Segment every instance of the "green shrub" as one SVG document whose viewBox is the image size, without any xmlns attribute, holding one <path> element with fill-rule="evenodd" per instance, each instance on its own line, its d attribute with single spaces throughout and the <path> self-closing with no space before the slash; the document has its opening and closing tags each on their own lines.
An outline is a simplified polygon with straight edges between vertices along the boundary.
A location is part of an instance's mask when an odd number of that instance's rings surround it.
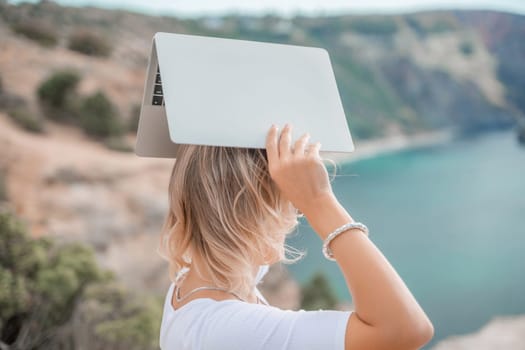
<svg viewBox="0 0 525 350">
<path fill-rule="evenodd" d="M 419 36 L 424 37 L 431 35 L 444 33 L 456 30 L 460 27 L 457 22 L 454 18 L 447 15 L 440 15 L 436 13 L 432 15 L 416 14 L 409 15 L 405 16 L 405 20 L 409 27 L 411 27 Z"/>
<path fill-rule="evenodd" d="M 81 79 L 76 72 L 66 70 L 55 73 L 40 85 L 37 92 L 39 100 L 45 115 L 52 119 L 60 121 L 66 121 L 78 126 L 88 135 L 99 138 L 117 137 L 123 135 L 125 128 L 119 118 L 116 108 L 101 90 L 89 96 L 83 97 L 78 96 L 76 92 L 76 87 Z M 105 141 L 107 146 L 113 149 L 121 151 L 129 151 L 130 147 L 122 140 L 112 138 Z"/>
<path fill-rule="evenodd" d="M 1 168 L 0 169 L 0 202 L 7 201 L 8 199 L 8 195 L 6 185 L 5 183 L 6 179 L 5 173 L 5 169 Z M 1 291 L 1 287 L 0 289 Z"/>
<path fill-rule="evenodd" d="M 518 128 L 518 141 L 520 144 L 525 146 L 525 122 L 523 122 Z"/>
<path fill-rule="evenodd" d="M 40 133 L 44 132 L 44 120 L 30 111 L 28 107 L 20 106 L 19 107 L 13 108 L 8 111 L 8 114 L 17 125 L 26 130 L 31 132 Z"/>
<path fill-rule="evenodd" d="M 12 24 L 11 28 L 14 32 L 36 42 L 41 45 L 45 47 L 51 47 L 55 46 L 58 42 L 58 38 L 57 34 L 50 26 L 38 21 L 30 20 L 32 21 L 27 20 Z"/>
<path fill-rule="evenodd" d="M 317 272 L 307 284 L 302 287 L 302 291 L 301 308 L 307 310 L 330 309 L 334 309 L 338 301 L 325 276 L 322 272 Z"/>
<path fill-rule="evenodd" d="M 470 56 L 472 55 L 474 51 L 474 47 L 472 43 L 467 41 L 463 41 L 460 45 L 459 48 L 463 55 L 466 56 Z"/>
<path fill-rule="evenodd" d="M 104 142 L 105 145 L 110 149 L 115 151 L 124 152 L 132 152 L 133 148 L 123 137 L 119 136 L 111 136 L 113 137 L 108 137 Z"/>
<path fill-rule="evenodd" d="M 408 26 L 413 29 L 416 33 L 422 35 L 426 33 L 426 32 L 423 25 L 420 22 L 418 18 L 412 15 L 407 15 L 405 18 L 405 20 Z"/>
<path fill-rule="evenodd" d="M 86 30 L 79 30 L 70 35 L 68 47 L 72 50 L 86 55 L 93 56 L 108 57 L 111 53 L 111 47 L 109 43 L 102 37 L 96 34 Z"/>
<path fill-rule="evenodd" d="M 98 284 L 90 286 L 86 291 L 85 298 L 78 310 L 82 317 L 82 323 L 78 327 L 89 331 L 84 336 L 95 340 L 94 348 L 104 348 L 117 350 L 121 349 L 129 350 L 158 349 L 158 336 L 160 329 L 160 322 L 162 315 L 162 301 L 151 297 L 138 297 L 130 293 L 115 282 L 107 284 Z"/>
<path fill-rule="evenodd" d="M 116 109 L 103 92 L 99 91 L 85 98 L 81 101 L 79 109 L 79 122 L 80 126 L 89 136 L 102 137 L 117 136 L 122 134 L 124 129 L 117 115 Z"/>
<path fill-rule="evenodd" d="M 57 71 L 38 86 L 37 93 L 38 98 L 44 112 L 50 119 L 57 120 L 71 119 L 71 114 L 76 96 L 76 88 L 80 80 L 80 76 L 76 72 L 69 70 Z"/>
<path fill-rule="evenodd" d="M 437 34 L 452 31 L 453 31 L 458 28 L 457 27 L 453 20 L 446 18 L 448 19 L 442 19 L 434 21 L 432 24 L 428 25 L 426 29 L 427 29 L 428 32 Z"/>
<path fill-rule="evenodd" d="M 22 348 L 27 349 L 40 348 L 41 342 L 48 342 L 46 334 L 50 335 L 72 315 L 75 300 L 81 295 L 85 285 L 105 279 L 107 275 L 96 266 L 93 252 L 86 247 L 75 244 L 56 246 L 46 239 L 32 239 L 27 233 L 25 225 L 6 210 L 1 210 L 0 215 L 0 282 L 0 341 L 17 349 Z M 30 331 L 31 337 L 16 338 L 25 332 Z"/>
<path fill-rule="evenodd" d="M 326 40 L 333 38 L 343 31 L 344 31 L 344 23 L 340 20 L 338 20 L 334 19 L 322 21 L 314 21 L 305 23 L 305 27 L 308 31 L 312 37 L 321 39 Z"/>
<path fill-rule="evenodd" d="M 391 35 L 395 34 L 398 30 L 398 26 L 396 22 L 392 19 L 386 17 L 379 19 L 373 19 L 359 18 L 354 20 L 349 23 L 350 29 L 361 34 L 368 35 Z"/>
<path fill-rule="evenodd" d="M 359 118 L 355 117 L 348 122 L 351 127 L 357 138 L 362 140 L 369 139 L 380 136 L 380 130 L 375 124 L 373 120 L 369 120 L 364 118 Z"/>
<path fill-rule="evenodd" d="M 65 244 L 59 245 L 48 239 L 33 239 L 28 235 L 25 225 L 9 212 L 0 209 L 0 283 L 0 342 L 2 349 L 84 349 L 141 350 L 158 349 L 158 337 L 162 312 L 162 300 L 150 297 L 143 297 L 131 293 L 117 283 L 112 274 L 98 267 L 92 249 L 80 244 Z"/>
<path fill-rule="evenodd" d="M 128 123 L 128 130 L 134 133 L 137 133 L 139 123 L 141 108 L 141 104 L 136 104 L 132 107 Z"/>
</svg>

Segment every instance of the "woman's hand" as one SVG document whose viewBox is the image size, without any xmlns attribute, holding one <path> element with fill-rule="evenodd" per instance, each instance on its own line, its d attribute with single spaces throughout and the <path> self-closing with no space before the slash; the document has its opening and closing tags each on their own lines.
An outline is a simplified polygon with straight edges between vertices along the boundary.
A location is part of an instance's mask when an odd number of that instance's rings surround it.
<svg viewBox="0 0 525 350">
<path fill-rule="evenodd" d="M 270 175 L 286 198 L 291 201 L 294 206 L 307 216 L 310 212 L 315 211 L 317 203 L 324 199 L 329 198 L 333 199 L 333 193 L 329 180 L 327 171 L 320 157 L 319 152 L 321 145 L 319 142 L 311 144 L 307 144 L 310 136 L 307 132 L 294 142 L 293 149 L 291 147 L 291 125 L 286 124 L 279 136 L 278 133 L 278 128 L 273 124 L 267 135 L 266 144 Z"/>
</svg>

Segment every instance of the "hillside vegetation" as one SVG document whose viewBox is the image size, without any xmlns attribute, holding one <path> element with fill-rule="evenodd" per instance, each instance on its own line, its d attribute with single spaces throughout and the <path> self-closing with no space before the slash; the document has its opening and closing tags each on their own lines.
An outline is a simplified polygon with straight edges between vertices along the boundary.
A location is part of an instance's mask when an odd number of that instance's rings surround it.
<svg viewBox="0 0 525 350">
<path fill-rule="evenodd" d="M 64 67 L 77 71 L 83 78 L 79 88 L 88 95 L 103 90 L 117 106 L 122 119 L 129 118 L 135 105 L 141 101 L 145 70 L 153 33 L 161 31 L 323 47 L 329 50 L 343 103 L 353 135 L 359 139 L 402 133 L 409 133 L 451 126 L 466 132 L 512 126 L 525 112 L 525 45 L 521 39 L 525 32 L 525 17 L 503 13 L 467 11 L 463 12 L 444 11 L 392 16 L 365 16 L 297 17 L 286 19 L 271 15 L 260 17 L 232 16 L 183 19 L 172 17 L 156 17 L 118 10 L 63 7 L 49 1 L 32 4 L 8 5 L 4 0 L 0 5 L 0 33 L 4 39 L 0 56 L 0 72 L 9 90 L 31 101 L 36 87 L 53 72 Z"/>
</svg>

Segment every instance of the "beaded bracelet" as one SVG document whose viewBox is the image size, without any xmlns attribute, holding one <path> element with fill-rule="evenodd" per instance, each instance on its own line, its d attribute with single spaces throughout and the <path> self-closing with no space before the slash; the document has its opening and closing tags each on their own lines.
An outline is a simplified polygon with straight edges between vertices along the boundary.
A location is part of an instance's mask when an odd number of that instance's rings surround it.
<svg viewBox="0 0 525 350">
<path fill-rule="evenodd" d="M 359 222 L 350 222 L 343 225 L 336 229 L 328 235 L 324 241 L 322 250 L 325 258 L 332 261 L 336 261 L 330 248 L 329 247 L 330 242 L 336 237 L 343 232 L 353 228 L 356 228 L 362 231 L 366 235 L 368 236 L 368 230 L 367 226 Z"/>
</svg>

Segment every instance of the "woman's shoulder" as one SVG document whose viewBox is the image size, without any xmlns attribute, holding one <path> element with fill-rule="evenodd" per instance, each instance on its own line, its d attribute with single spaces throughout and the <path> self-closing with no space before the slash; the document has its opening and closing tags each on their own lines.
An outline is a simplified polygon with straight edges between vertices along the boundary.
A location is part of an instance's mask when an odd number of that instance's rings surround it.
<svg viewBox="0 0 525 350">
<path fill-rule="evenodd" d="M 352 311 L 320 310 L 313 311 L 299 310 L 287 310 L 269 305 L 247 303 L 239 300 L 227 300 L 219 301 L 208 298 L 199 298 L 191 301 L 176 310 L 170 309 L 171 302 L 165 312 L 161 327 L 161 344 L 171 344 L 179 339 L 195 343 L 195 349 L 213 349 L 214 344 L 221 344 L 230 349 L 247 348 L 254 344 L 261 343 L 261 349 L 279 349 L 284 348 L 281 344 L 288 344 L 287 349 L 313 349 L 317 345 L 324 349 L 342 349 L 347 321 Z M 193 334 L 192 339 L 188 339 L 188 334 Z"/>
</svg>

